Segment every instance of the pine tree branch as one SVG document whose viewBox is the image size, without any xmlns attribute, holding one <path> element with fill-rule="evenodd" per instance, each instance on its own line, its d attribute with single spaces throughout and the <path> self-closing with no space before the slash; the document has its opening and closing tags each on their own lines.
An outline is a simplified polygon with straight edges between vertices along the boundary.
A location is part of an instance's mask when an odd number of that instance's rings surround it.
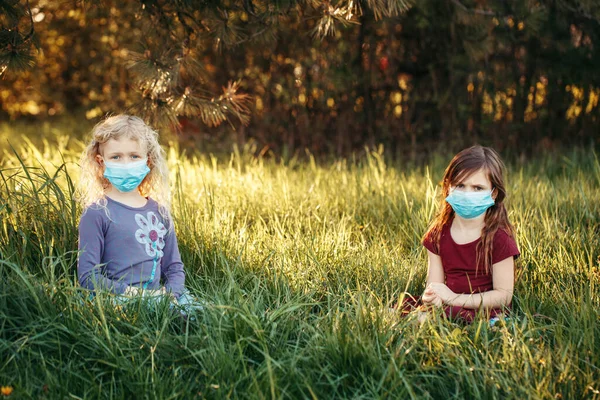
<svg viewBox="0 0 600 400">
<path fill-rule="evenodd" d="M 578 9 L 574 8 L 573 6 L 569 5 L 567 1 L 559 1 L 560 5 L 570 11 L 580 16 L 593 21 L 600 22 L 600 18 L 598 17 L 593 16 L 590 14 L 581 9 L 581 7 Z"/>
<path fill-rule="evenodd" d="M 144 10 L 152 17 L 157 17 L 159 25 L 163 27 L 166 31 L 166 32 L 170 33 L 175 32 L 171 24 L 170 19 L 167 14 L 164 10 L 164 6 L 158 2 L 149 3 L 143 0 L 141 0 L 142 8 Z"/>
<path fill-rule="evenodd" d="M 252 2 L 252 0 L 244 0 L 243 5 L 244 9 L 249 15 L 256 16 L 256 14 L 254 6 Z"/>
<path fill-rule="evenodd" d="M 177 11 L 177 17 L 180 23 L 181 23 L 185 30 L 188 38 L 190 38 L 193 33 L 194 33 L 194 29 L 187 24 L 183 15 L 183 12 L 179 11 Z"/>
<path fill-rule="evenodd" d="M 34 32 L 34 23 L 32 14 L 29 2 L 29 0 L 26 1 L 27 7 L 27 9 L 29 14 L 31 26 L 30 32 L 23 38 L 23 42 L 25 42 L 27 41 L 33 36 Z"/>
<path fill-rule="evenodd" d="M 451 0 L 452 2 L 453 3 L 464 11 L 469 13 L 481 15 L 492 16 L 496 16 L 497 14 L 498 13 L 489 10 L 471 9 L 468 8 L 464 5 L 458 0 Z"/>
<path fill-rule="evenodd" d="M 231 44 L 230 46 L 236 46 L 246 42 L 248 42 L 257 37 L 261 35 L 265 32 L 271 27 L 267 25 L 261 30 L 251 35 L 236 42 Z"/>
<path fill-rule="evenodd" d="M 181 21 L 180 15 L 189 19 L 194 22 L 195 25 L 201 30 L 208 32 L 210 32 L 210 29 L 204 24 L 200 18 L 197 18 L 190 14 L 189 12 L 182 9 L 178 9 L 177 14 Z M 194 29 L 190 27 L 193 31 L 195 30 Z M 190 25 L 186 23 L 188 27 Z"/>
</svg>

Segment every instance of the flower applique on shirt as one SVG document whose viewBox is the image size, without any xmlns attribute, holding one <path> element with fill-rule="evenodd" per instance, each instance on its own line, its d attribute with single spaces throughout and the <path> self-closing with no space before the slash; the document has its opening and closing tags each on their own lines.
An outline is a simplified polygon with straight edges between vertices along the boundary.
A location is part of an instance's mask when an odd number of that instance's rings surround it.
<svg viewBox="0 0 600 400">
<path fill-rule="evenodd" d="M 145 252 L 151 257 L 157 259 L 163 257 L 163 249 L 165 245 L 164 237 L 167 232 L 166 228 L 153 211 L 147 212 L 147 217 L 145 217 L 141 214 L 135 214 L 135 220 L 140 228 L 135 232 L 136 240 L 145 246 Z"/>
</svg>

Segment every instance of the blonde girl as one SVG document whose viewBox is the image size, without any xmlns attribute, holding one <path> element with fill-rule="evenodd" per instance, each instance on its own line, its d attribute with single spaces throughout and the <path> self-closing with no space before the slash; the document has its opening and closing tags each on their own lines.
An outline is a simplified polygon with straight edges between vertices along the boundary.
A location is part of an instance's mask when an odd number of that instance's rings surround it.
<svg viewBox="0 0 600 400">
<path fill-rule="evenodd" d="M 93 129 L 91 141 L 82 155 L 81 163 L 80 200 L 84 209 L 79 225 L 79 241 L 78 278 L 81 285 L 92 291 L 104 290 L 119 295 L 154 295 L 168 294 L 181 303 L 189 300 L 184 287 L 185 275 L 170 214 L 170 195 L 167 166 L 164 152 L 158 142 L 158 134 L 138 117 L 126 115 L 108 117 Z"/>
</svg>

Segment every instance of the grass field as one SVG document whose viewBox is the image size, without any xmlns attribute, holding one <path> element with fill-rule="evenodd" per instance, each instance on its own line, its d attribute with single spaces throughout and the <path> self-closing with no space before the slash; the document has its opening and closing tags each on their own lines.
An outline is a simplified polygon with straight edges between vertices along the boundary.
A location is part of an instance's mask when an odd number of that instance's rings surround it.
<svg viewBox="0 0 600 400">
<path fill-rule="evenodd" d="M 208 306 L 196 319 L 186 321 L 169 312 L 166 303 L 151 312 L 135 302 L 127 309 L 115 309 L 104 295 L 84 302 L 76 282 L 77 223 L 81 210 L 73 199 L 73 183 L 77 181 L 77 160 L 83 143 L 57 136 L 49 145 L 21 146 L 2 155 L 0 185 L 0 385 L 11 391 L 10 398 L 324 398 L 516 398 L 600 399 L 600 165 L 593 152 L 580 150 L 543 156 L 523 164 L 510 164 L 508 177 L 509 211 L 521 250 L 513 316 L 506 324 L 490 328 L 484 319 L 464 327 L 434 315 L 422 327 L 411 317 L 400 319 L 388 307 L 407 291 L 418 294 L 423 290 L 427 259 L 419 241 L 438 204 L 437 184 L 451 155 L 439 155 L 426 167 L 402 168 L 386 161 L 378 150 L 357 158 L 318 163 L 312 159 L 281 162 L 253 157 L 249 151 L 234 152 L 228 157 L 182 155 L 174 148 L 168 152 L 174 187 L 173 205 L 180 248 L 187 273 L 187 287 Z"/>
</svg>

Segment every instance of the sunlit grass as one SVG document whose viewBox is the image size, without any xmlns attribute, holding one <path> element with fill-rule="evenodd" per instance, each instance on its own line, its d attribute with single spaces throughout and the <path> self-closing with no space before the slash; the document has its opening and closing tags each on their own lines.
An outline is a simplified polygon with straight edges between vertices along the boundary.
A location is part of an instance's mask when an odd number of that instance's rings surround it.
<svg viewBox="0 0 600 400">
<path fill-rule="evenodd" d="M 84 144 L 60 135 L 47 145 L 19 145 L 3 154 L 0 179 L 0 386 L 14 387 L 13 397 L 150 398 L 236 397 L 251 398 L 555 398 L 558 394 L 564 399 L 599 396 L 600 224 L 600 165 L 592 152 L 580 151 L 551 155 L 509 167 L 509 213 L 516 228 L 521 253 L 513 319 L 503 326 L 490 328 L 484 319 L 465 327 L 434 317 L 421 328 L 412 317 L 400 319 L 388 308 L 407 290 L 416 294 L 422 290 L 427 267 L 419 239 L 437 207 L 437 182 L 450 155 L 438 155 L 427 168 L 403 168 L 387 161 L 377 150 L 359 158 L 318 163 L 314 159 L 279 161 L 254 157 L 252 151 L 235 151 L 228 157 L 185 155 L 172 147 L 168 154 L 174 189 L 173 207 L 180 247 L 187 271 L 187 287 L 208 306 L 195 320 L 183 320 L 163 305 L 151 312 L 139 304 L 116 310 L 103 295 L 89 302 L 76 285 L 77 222 L 81 211 L 73 198 L 73 184 L 78 178 L 77 160 Z"/>
</svg>

